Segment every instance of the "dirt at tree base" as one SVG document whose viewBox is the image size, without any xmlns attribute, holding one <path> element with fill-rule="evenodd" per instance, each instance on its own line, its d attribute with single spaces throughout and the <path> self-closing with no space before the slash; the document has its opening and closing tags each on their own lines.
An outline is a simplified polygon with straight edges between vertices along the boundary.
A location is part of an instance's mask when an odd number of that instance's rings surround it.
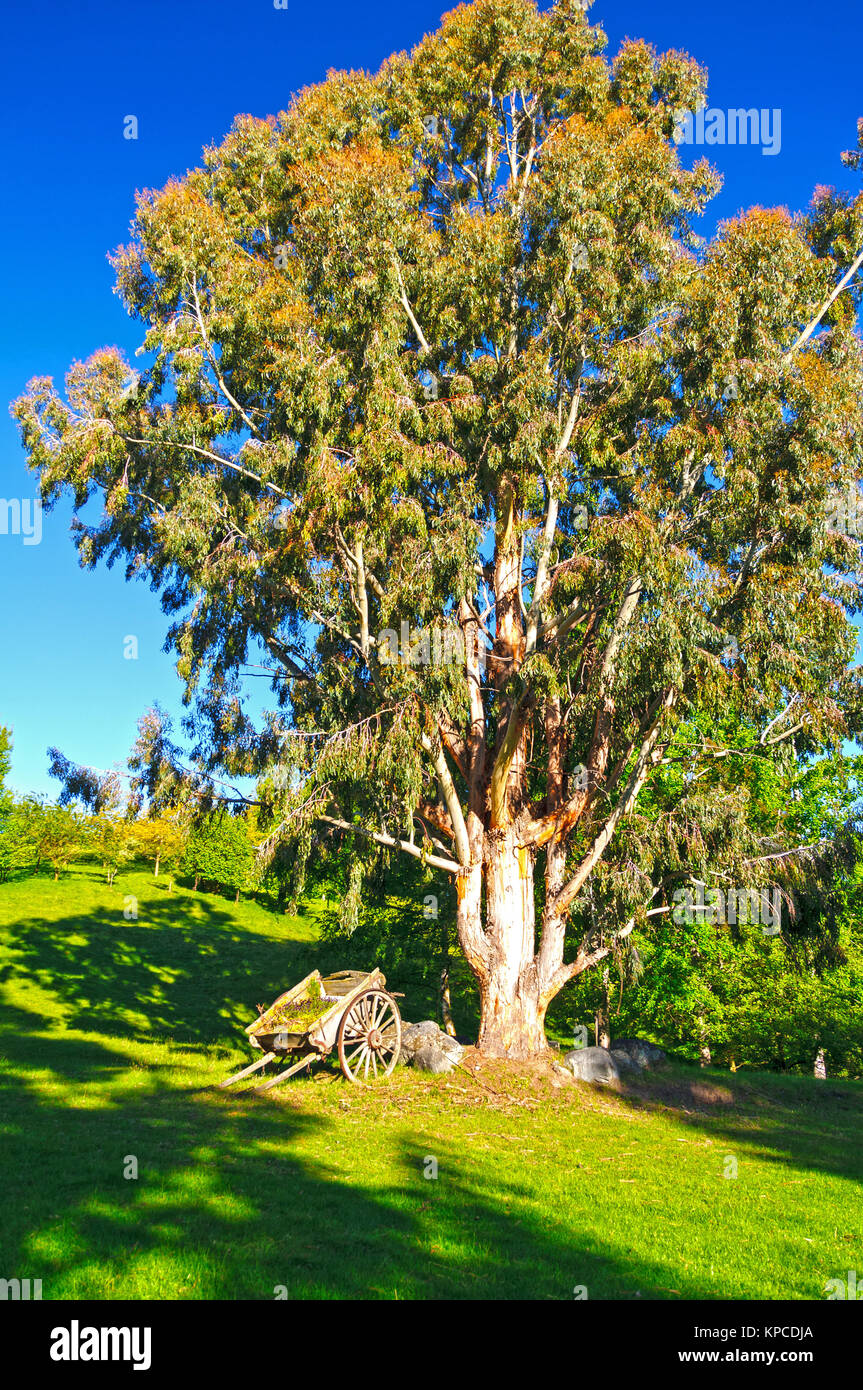
<svg viewBox="0 0 863 1390">
<path fill-rule="evenodd" d="M 469 1072 L 476 1081 L 513 1098 L 529 1095 L 536 1098 L 574 1083 L 574 1079 L 562 1066 L 559 1054 L 552 1050 L 542 1055 L 526 1060 L 511 1060 L 485 1057 L 477 1051 L 476 1047 L 467 1047 L 459 1067 Z"/>
<path fill-rule="evenodd" d="M 515 1061 L 482 1057 L 474 1046 L 466 1049 L 459 1067 L 450 1075 L 457 1076 L 459 1070 L 468 1072 L 477 1084 L 505 1101 L 537 1104 L 557 1098 L 567 1092 L 572 1100 L 607 1097 L 610 1102 L 623 1098 L 648 1108 L 666 1108 L 684 1112 L 707 1111 L 720 1107 L 732 1106 L 740 1101 L 734 1090 L 714 1081 L 696 1076 L 689 1078 L 647 1071 L 637 1075 L 628 1075 L 618 1084 L 601 1086 L 575 1079 L 562 1065 L 562 1055 L 551 1049 L 544 1055 L 525 1061 Z"/>
</svg>

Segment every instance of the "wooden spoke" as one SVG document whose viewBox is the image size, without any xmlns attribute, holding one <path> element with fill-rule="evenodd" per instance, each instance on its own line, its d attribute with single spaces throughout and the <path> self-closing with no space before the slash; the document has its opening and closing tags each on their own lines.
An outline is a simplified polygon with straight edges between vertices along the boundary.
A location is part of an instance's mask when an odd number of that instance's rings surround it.
<svg viewBox="0 0 863 1390">
<path fill-rule="evenodd" d="M 370 989 L 353 1001 L 341 1019 L 338 1034 L 338 1051 L 341 1070 L 346 1079 L 354 1083 L 375 1079 L 390 1075 L 396 1064 L 400 1050 L 401 1026 L 399 1011 L 394 999 L 382 989 Z"/>
</svg>

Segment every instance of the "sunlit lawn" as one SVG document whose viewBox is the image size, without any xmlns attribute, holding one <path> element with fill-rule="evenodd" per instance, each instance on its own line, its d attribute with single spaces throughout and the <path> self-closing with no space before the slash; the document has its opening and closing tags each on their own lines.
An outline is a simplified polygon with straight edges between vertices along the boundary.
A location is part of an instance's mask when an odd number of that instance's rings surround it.
<svg viewBox="0 0 863 1390">
<path fill-rule="evenodd" d="M 301 978 L 318 959 L 314 918 L 276 917 L 259 906 L 168 887 L 143 872 L 127 874 L 110 890 L 86 867 L 54 883 L 48 875 L 0 886 L 0 1176 L 3 1186 L 0 1277 L 42 1278 L 44 1298 L 273 1298 L 282 1286 L 290 1298 L 569 1298 L 583 1285 L 589 1298 L 823 1298 L 825 1280 L 863 1269 L 863 1084 L 670 1069 L 617 1095 L 486 1066 L 476 1078 L 463 1068 L 437 1079 L 406 1070 L 372 1089 L 350 1088 L 332 1065 L 264 1096 L 214 1089 L 215 1082 L 250 1058 L 241 1031 L 261 1004 Z M 138 921 L 122 915 L 128 895 L 138 898 Z M 342 952 L 342 966 L 373 965 Z M 408 991 L 406 1017 L 423 1013 Z"/>
</svg>

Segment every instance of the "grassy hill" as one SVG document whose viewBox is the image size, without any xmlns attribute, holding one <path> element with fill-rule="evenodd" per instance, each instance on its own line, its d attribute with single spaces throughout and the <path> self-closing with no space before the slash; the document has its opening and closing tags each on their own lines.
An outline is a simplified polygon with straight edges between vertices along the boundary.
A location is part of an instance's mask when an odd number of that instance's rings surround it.
<svg viewBox="0 0 863 1390">
<path fill-rule="evenodd" d="M 273 1299 L 281 1286 L 291 1298 L 432 1298 L 569 1299 L 583 1285 L 591 1299 L 822 1298 L 825 1281 L 863 1267 L 863 1085 L 672 1067 L 614 1094 L 553 1081 L 544 1070 L 484 1064 L 436 1078 L 405 1070 L 373 1089 L 352 1088 L 326 1066 L 264 1097 L 213 1089 L 214 1083 L 249 1058 L 242 1031 L 256 1009 L 316 965 L 373 965 L 317 945 L 316 916 L 276 917 L 257 906 L 174 888 L 142 871 L 120 876 L 112 890 L 81 866 L 56 883 L 44 876 L 0 886 L 0 1169 L 4 1195 L 0 1269 L 4 1277 L 42 1278 L 44 1298 Z M 428 1016 L 427 1000 L 409 991 L 402 1008 L 407 1019 Z M 130 895 L 137 899 L 138 921 L 123 917 Z"/>
</svg>

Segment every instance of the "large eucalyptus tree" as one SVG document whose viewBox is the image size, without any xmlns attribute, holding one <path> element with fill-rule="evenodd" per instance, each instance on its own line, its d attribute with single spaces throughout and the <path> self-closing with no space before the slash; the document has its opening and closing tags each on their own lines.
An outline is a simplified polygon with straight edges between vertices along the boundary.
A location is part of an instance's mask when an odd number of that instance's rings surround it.
<svg viewBox="0 0 863 1390">
<path fill-rule="evenodd" d="M 574 906 L 662 761 L 681 722 L 733 707 L 760 729 L 763 754 L 794 737 L 799 751 L 832 745 L 855 726 L 859 684 L 852 674 L 858 541 L 827 526 L 829 503 L 861 474 L 863 355 L 854 315 L 862 291 L 863 201 L 820 189 L 806 215 L 758 208 L 723 225 L 708 245 L 691 228 L 720 181 L 704 159 L 683 168 L 674 132 L 703 98 L 705 74 L 689 57 L 628 40 L 609 64 L 603 35 L 574 0 L 540 11 L 531 0 L 481 0 L 454 10 L 411 54 L 391 57 L 376 76 L 340 72 L 299 94 L 279 118 L 242 118 L 198 170 L 140 198 L 132 243 L 115 254 L 119 294 L 145 328 L 140 376 L 111 348 L 71 367 L 62 397 L 47 378 L 34 381 L 15 408 L 47 505 L 68 490 L 81 510 L 98 493 L 104 511 L 76 528 L 82 563 L 119 559 L 161 593 L 190 706 L 195 756 L 207 775 L 257 775 L 274 818 L 270 846 L 321 821 L 363 842 L 398 848 L 455 876 L 460 944 L 481 986 L 483 1052 L 517 1058 L 543 1050 L 546 1006 L 568 980 L 605 958 L 633 922 L 594 922 L 583 935 L 566 934 Z M 271 668 L 274 713 L 257 727 L 242 696 L 247 662 Z M 723 750 L 689 740 L 692 769 Z"/>
</svg>

